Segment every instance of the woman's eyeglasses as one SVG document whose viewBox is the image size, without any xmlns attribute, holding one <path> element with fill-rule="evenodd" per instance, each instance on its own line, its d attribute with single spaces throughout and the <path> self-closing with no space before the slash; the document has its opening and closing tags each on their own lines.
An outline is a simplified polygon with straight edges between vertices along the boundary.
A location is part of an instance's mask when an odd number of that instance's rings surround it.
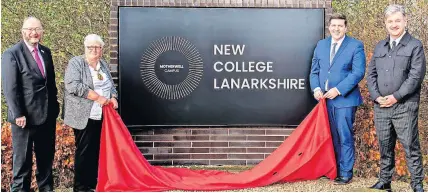
<svg viewBox="0 0 428 193">
<path fill-rule="evenodd" d="M 102 47 L 100 46 L 87 46 L 86 48 L 91 51 L 97 50 L 101 50 Z"/>
</svg>

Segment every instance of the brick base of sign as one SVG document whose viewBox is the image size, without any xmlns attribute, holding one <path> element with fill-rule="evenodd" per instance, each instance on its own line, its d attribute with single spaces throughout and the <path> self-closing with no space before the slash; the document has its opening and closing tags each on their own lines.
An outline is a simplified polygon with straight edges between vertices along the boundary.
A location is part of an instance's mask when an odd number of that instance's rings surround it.
<svg viewBox="0 0 428 193">
<path fill-rule="evenodd" d="M 164 129 L 135 129 L 130 131 L 136 144 L 149 162 L 155 165 L 253 165 L 258 163 L 268 156 L 272 152 L 292 133 L 293 128 L 173 128 L 175 129 L 168 128 Z"/>
</svg>

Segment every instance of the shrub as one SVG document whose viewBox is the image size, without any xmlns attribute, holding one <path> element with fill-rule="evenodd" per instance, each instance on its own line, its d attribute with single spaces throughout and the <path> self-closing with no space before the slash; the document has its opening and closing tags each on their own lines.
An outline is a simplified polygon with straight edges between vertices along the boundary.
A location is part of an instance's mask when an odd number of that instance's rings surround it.
<svg viewBox="0 0 428 193">
<path fill-rule="evenodd" d="M 56 141 L 54 162 L 53 169 L 54 181 L 55 187 L 71 187 L 73 182 L 74 173 L 74 153 L 75 149 L 74 142 L 74 135 L 72 129 L 57 122 L 56 131 Z M 2 154 L 1 161 L 2 165 L 1 172 L 1 176 L 2 182 L 1 187 L 1 191 L 10 191 L 10 186 L 12 178 L 12 146 L 11 127 L 9 123 L 7 123 L 2 126 L 1 140 Z M 33 167 L 31 187 L 35 191 L 37 186 L 35 176 L 35 171 L 36 167 L 35 162 L 35 157 L 33 154 Z"/>
</svg>

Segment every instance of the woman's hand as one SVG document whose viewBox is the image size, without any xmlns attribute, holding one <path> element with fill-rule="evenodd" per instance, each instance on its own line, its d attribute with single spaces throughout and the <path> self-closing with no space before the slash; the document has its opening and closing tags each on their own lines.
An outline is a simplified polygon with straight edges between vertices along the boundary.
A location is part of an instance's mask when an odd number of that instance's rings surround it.
<svg viewBox="0 0 428 193">
<path fill-rule="evenodd" d="M 103 106 L 109 103 L 109 100 L 106 98 L 102 96 L 99 96 L 96 101 L 98 103 Z"/>
<path fill-rule="evenodd" d="M 117 98 L 111 98 L 110 101 L 113 105 L 113 108 L 116 109 L 118 108 L 118 103 L 116 99 Z"/>
</svg>

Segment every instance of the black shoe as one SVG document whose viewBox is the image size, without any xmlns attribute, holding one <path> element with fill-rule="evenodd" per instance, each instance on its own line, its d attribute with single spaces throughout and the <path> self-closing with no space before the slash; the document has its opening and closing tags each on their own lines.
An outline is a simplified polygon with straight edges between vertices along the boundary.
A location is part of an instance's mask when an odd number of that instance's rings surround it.
<svg viewBox="0 0 428 193">
<path fill-rule="evenodd" d="M 73 188 L 73 192 L 95 192 L 95 189 L 87 187 L 81 188 L 82 187 L 78 188 Z"/>
<path fill-rule="evenodd" d="M 414 192 L 424 192 L 423 185 L 422 184 L 418 184 L 416 185 L 412 188 Z"/>
<path fill-rule="evenodd" d="M 54 190 L 50 189 L 39 189 L 39 192 L 54 192 Z"/>
<path fill-rule="evenodd" d="M 336 178 L 334 182 L 335 182 L 336 185 L 345 185 L 350 183 L 352 179 L 352 177 L 349 178 L 345 177 L 338 177 L 340 178 Z"/>
<path fill-rule="evenodd" d="M 369 188 L 373 189 L 384 190 L 388 192 L 392 192 L 391 185 L 391 183 L 385 183 L 378 181 L 378 182 Z"/>
</svg>

